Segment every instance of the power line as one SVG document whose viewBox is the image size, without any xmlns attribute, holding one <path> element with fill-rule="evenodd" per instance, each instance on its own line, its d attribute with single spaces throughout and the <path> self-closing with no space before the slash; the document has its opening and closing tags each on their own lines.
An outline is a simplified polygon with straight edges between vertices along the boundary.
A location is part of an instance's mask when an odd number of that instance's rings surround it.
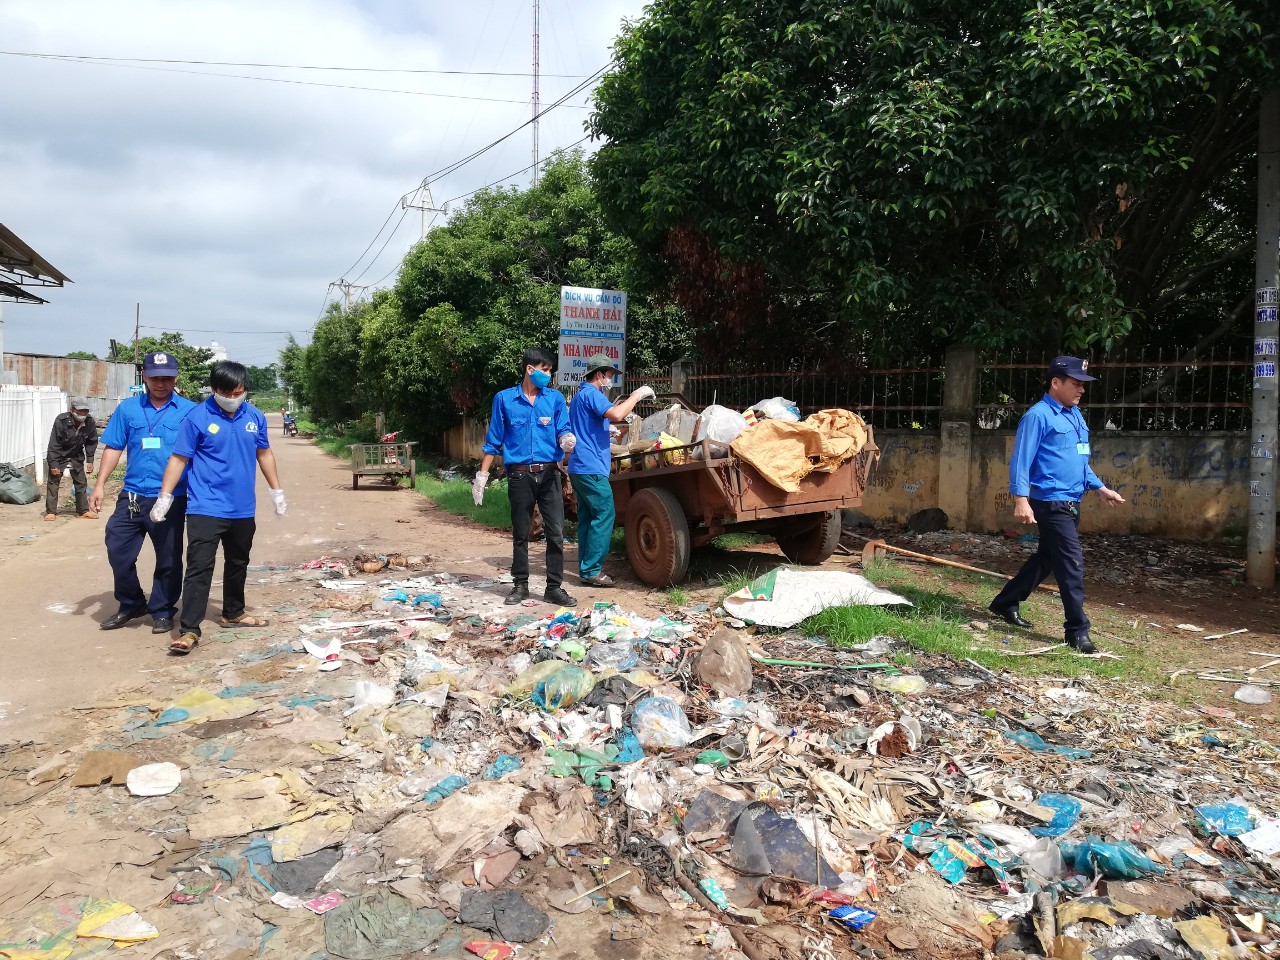
<svg viewBox="0 0 1280 960">
<path fill-rule="evenodd" d="M 352 283 L 357 281 L 363 277 L 374 265 L 394 237 L 400 226 L 407 216 L 409 207 L 405 207 L 402 212 L 400 219 L 388 234 L 386 239 L 378 251 Z"/>
<path fill-rule="evenodd" d="M 514 136 L 542 116 L 557 108 L 589 86 L 606 72 L 613 63 L 608 63 L 561 97 L 547 106 L 537 114 L 514 129 L 483 147 L 435 172 L 431 173 L 424 177 L 415 190 L 420 188 L 422 184 L 431 182 L 456 171 L 465 165 Z M 355 262 L 346 270 L 342 272 L 342 277 L 351 274 L 377 242 L 401 205 L 402 201 L 413 193 L 412 189 L 400 196 L 375 235 Z"/>
<path fill-rule="evenodd" d="M 531 77 L 529 72 L 514 72 L 402 68 L 335 66 L 172 59 L 27 52 L 0 50 L 0 55 L 19 57 L 95 61 L 213 66 L 356 72 L 505 77 Z M 582 79 L 586 74 L 544 74 L 543 76 L 566 79 Z"/>
<path fill-rule="evenodd" d="M 527 172 L 537 166 L 541 166 L 550 162 L 553 158 L 549 157 L 483 186 L 449 199 L 444 203 L 451 204 L 459 200 L 464 199 L 484 190 L 488 189 Z M 558 151 L 565 151 L 573 149 L 590 139 L 591 135 L 589 134 L 575 143 L 563 148 L 557 148 Z"/>
<path fill-rule="evenodd" d="M 458 100 L 515 104 L 523 104 L 527 101 L 504 98 L 478 97 L 463 95 L 322 82 L 182 69 L 121 62 L 87 59 L 55 55 L 31 54 L 13 54 L 20 56 L 57 62 L 84 65 L 96 65 L 138 70 L 165 72 L 201 76 L 248 80 L 293 85 L 298 85 L 369 92 L 375 92 Z"/>
<path fill-rule="evenodd" d="M 305 331 L 291 330 L 234 330 L 191 328 L 182 328 L 169 325 L 140 325 L 140 329 L 157 330 L 165 332 L 196 333 L 210 333 L 230 335 L 263 334 L 279 335 L 300 333 Z"/>
</svg>

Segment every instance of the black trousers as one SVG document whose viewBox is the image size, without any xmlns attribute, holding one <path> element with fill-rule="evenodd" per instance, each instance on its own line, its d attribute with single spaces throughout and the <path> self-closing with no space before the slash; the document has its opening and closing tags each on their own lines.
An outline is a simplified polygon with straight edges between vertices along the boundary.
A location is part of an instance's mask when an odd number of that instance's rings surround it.
<svg viewBox="0 0 1280 960">
<path fill-rule="evenodd" d="M 114 594 L 120 610 L 133 611 L 148 609 L 154 619 L 171 619 L 175 616 L 183 578 L 183 534 L 187 500 L 185 496 L 175 497 L 165 521 L 158 524 L 151 520 L 149 514 L 157 498 L 136 496 L 136 511 L 129 512 L 130 494 L 122 491 L 118 497 L 115 509 L 104 528 L 108 560 L 114 573 Z M 150 601 L 142 589 L 137 572 L 137 560 L 146 538 L 151 540 L 156 556 Z"/>
<path fill-rule="evenodd" d="M 187 537 L 187 564 L 182 590 L 181 631 L 200 635 L 200 627 L 207 607 L 218 544 L 223 546 L 224 567 L 222 616 L 228 619 L 238 618 L 245 613 L 245 587 L 251 549 L 256 527 L 255 518 L 231 519 L 190 514 L 186 516 Z"/>
<path fill-rule="evenodd" d="M 557 469 L 545 469 L 539 473 L 508 471 L 508 490 L 513 526 L 513 542 L 512 577 L 516 584 L 527 584 L 529 577 L 529 541 L 535 504 L 540 509 L 546 542 L 547 589 L 562 586 L 564 569 L 563 538 L 564 504 L 561 472 Z"/>
<path fill-rule="evenodd" d="M 56 475 L 51 472 L 51 468 L 46 464 L 47 473 L 46 484 L 45 513 L 57 514 L 60 499 L 59 490 L 62 476 L 70 475 L 78 515 L 88 512 L 88 495 L 89 491 L 84 461 L 72 460 L 61 468 L 61 474 Z"/>
<path fill-rule="evenodd" d="M 992 601 L 991 608 L 1001 612 L 1016 609 L 1051 572 L 1057 582 L 1064 611 L 1064 638 L 1075 639 L 1089 634 L 1090 622 L 1084 611 L 1084 559 L 1078 533 L 1079 504 L 1071 501 L 1048 501 L 1029 499 L 1039 530 L 1039 548 Z"/>
</svg>

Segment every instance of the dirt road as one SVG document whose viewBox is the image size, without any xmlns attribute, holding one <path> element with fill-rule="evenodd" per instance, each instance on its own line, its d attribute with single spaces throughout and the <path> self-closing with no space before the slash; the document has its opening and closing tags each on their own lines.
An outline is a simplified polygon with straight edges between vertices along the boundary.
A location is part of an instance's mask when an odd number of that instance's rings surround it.
<svg viewBox="0 0 1280 960">
<path fill-rule="evenodd" d="M 0 522 L 0 635 L 4 644 L 4 669 L 0 671 L 0 742 L 33 738 L 74 720 L 72 707 L 103 699 L 114 690 L 135 687 L 176 663 L 166 652 L 167 637 L 152 636 L 149 620 L 139 620 L 118 631 L 102 632 L 97 623 L 116 610 L 103 540 L 104 521 L 86 521 L 64 513 L 56 523 L 42 523 L 37 504 L 26 507 L 6 507 Z M 348 467 L 305 440 L 279 437 L 278 415 L 271 415 L 273 443 L 290 506 L 287 518 L 275 519 L 264 481 L 258 480 L 258 527 L 253 550 L 254 566 L 296 564 L 317 556 L 398 551 L 436 556 L 457 572 L 494 574 L 510 569 L 510 537 L 434 510 L 430 503 L 407 489 L 367 482 L 352 491 Z M 642 613 L 652 596 L 644 590 L 589 591 L 575 586 L 571 578 L 567 585 L 580 605 L 607 595 Z M 251 570 L 248 595 L 251 610 L 267 609 L 289 597 L 278 587 L 255 587 L 255 578 L 268 579 Z M 542 547 L 536 543 L 531 550 L 533 596 L 539 596 L 545 584 Z M 207 617 L 216 618 L 221 609 L 221 564 L 219 560 Z M 143 586 L 149 585 L 153 564 L 147 547 L 138 562 Z M 576 548 L 568 547 L 566 570 L 576 570 Z M 214 656 L 206 645 L 191 660 Z M 494 586 L 495 602 L 507 588 Z"/>
</svg>

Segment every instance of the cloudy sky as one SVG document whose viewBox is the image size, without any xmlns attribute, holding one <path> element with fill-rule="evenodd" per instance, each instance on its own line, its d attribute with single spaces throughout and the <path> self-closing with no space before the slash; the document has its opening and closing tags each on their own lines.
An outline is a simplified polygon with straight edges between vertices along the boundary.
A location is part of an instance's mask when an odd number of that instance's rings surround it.
<svg viewBox="0 0 1280 960">
<path fill-rule="evenodd" d="M 57 354 L 79 349 L 104 354 L 110 338 L 130 339 L 139 301 L 144 335 L 179 329 L 191 343 L 221 342 L 244 363 L 271 363 L 290 330 L 305 342 L 333 280 L 390 285 L 400 259 L 421 231 L 416 210 L 401 218 L 399 199 L 429 176 L 517 128 L 530 117 L 532 0 L 272 0 L 57 0 L 0 0 L 0 87 L 9 93 L 0 151 L 0 220 L 75 282 L 47 295 L 48 306 L 3 305 L 5 350 Z M 621 21 L 641 15 L 644 0 L 541 0 L 542 103 L 547 105 L 607 64 Z M 437 205 L 531 165 L 532 139 L 527 127 L 485 155 L 431 182 Z M 542 155 L 583 139 L 587 94 L 579 94 L 541 122 Z M 149 62 L 143 60 L 376 68 L 384 72 Z M 127 59 L 90 62 L 14 54 Z M 296 82 L 286 83 L 205 75 L 228 74 Z M 382 88 L 383 93 L 308 83 Z M 463 76 L 401 71 L 467 71 Z M 506 181 L 525 186 L 529 174 Z"/>
</svg>

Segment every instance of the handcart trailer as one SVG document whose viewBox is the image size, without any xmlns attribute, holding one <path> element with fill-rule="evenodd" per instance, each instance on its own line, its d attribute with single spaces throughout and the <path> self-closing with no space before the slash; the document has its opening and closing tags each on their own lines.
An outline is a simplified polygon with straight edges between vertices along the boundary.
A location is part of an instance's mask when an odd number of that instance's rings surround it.
<svg viewBox="0 0 1280 960">
<path fill-rule="evenodd" d="M 416 483 L 416 465 L 411 451 L 417 442 L 395 442 L 391 443 L 364 443 L 351 445 L 352 489 L 358 489 L 360 476 L 377 476 L 385 482 L 393 483 L 407 475 L 411 487 Z"/>
<path fill-rule="evenodd" d="M 842 509 L 860 507 L 878 451 L 869 425 L 865 449 L 831 473 L 814 472 L 801 481 L 801 490 L 790 494 L 769 483 L 750 464 L 734 455 L 726 445 L 707 439 L 683 447 L 616 455 L 611 481 L 618 521 L 624 528 L 628 561 L 637 578 L 652 588 L 680 582 L 686 575 L 692 547 L 701 545 L 728 531 L 749 531 L 773 536 L 788 559 L 798 564 L 820 565 L 833 554 L 840 538 Z M 727 455 L 712 456 L 715 447 Z"/>
</svg>

